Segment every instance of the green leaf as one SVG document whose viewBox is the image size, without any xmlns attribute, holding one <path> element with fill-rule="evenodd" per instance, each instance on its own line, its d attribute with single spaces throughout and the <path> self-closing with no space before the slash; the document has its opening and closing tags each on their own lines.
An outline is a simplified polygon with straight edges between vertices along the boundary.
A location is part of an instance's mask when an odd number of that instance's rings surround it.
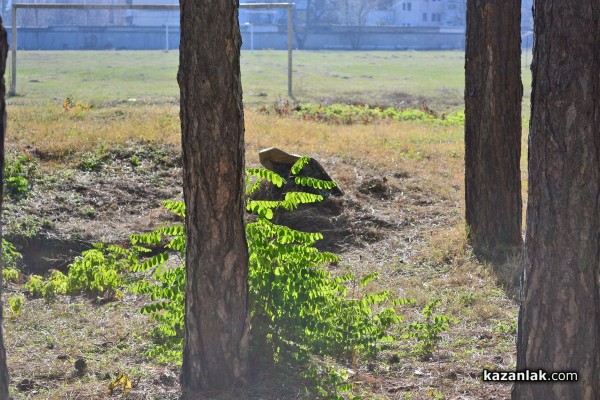
<svg viewBox="0 0 600 400">
<path fill-rule="evenodd" d="M 291 175 L 297 175 L 310 161 L 310 157 L 304 156 L 303 156 L 295 162 L 290 171 Z"/>
</svg>

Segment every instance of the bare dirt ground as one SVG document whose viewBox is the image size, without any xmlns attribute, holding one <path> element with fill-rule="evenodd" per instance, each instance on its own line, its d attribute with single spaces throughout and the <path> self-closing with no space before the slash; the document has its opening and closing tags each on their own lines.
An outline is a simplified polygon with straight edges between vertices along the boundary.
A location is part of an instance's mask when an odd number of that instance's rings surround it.
<svg viewBox="0 0 600 400">
<path fill-rule="evenodd" d="M 456 237 L 455 226 L 460 225 L 462 188 L 454 184 L 441 194 L 431 189 L 421 176 L 398 170 L 383 170 L 357 160 L 329 157 L 319 160 L 344 191 L 344 195 L 279 217 L 278 222 L 309 231 L 321 231 L 325 237 L 320 246 L 341 255 L 343 261 L 332 267 L 333 274 L 350 270 L 359 275 L 377 271 L 381 275 L 377 285 L 398 295 L 417 298 L 417 306 L 406 310 L 406 321 L 418 318 L 420 309 L 436 293 L 447 300 L 446 314 L 462 319 L 469 314 L 468 323 L 452 326 L 432 359 L 421 359 L 411 353 L 411 342 L 407 340 L 381 355 L 378 360 L 353 366 L 351 379 L 358 391 L 368 398 L 410 399 L 501 399 L 509 397 L 509 386 L 483 384 L 480 380 L 482 367 L 509 368 L 515 360 L 511 345 L 515 335 L 511 329 L 497 329 L 494 325 L 509 324 L 515 308 L 496 285 L 488 270 L 472 261 Z M 52 268 L 65 270 L 73 257 L 97 242 L 126 244 L 129 234 L 144 232 L 172 221 L 173 217 L 161 205 L 161 201 L 182 199 L 179 148 L 137 145 L 96 154 L 97 161 L 91 170 L 82 169 L 80 158 L 39 161 L 29 196 L 17 201 L 9 198 L 4 216 L 7 237 L 24 253 L 23 272 L 43 274 Z M 177 367 L 147 360 L 143 355 L 152 323 L 149 318 L 136 312 L 143 301 L 128 294 L 121 302 L 98 305 L 93 299 L 62 297 L 52 304 L 44 304 L 43 300 L 27 300 L 22 316 L 7 319 L 6 340 L 15 399 L 40 398 L 114 398 L 106 393 L 107 384 L 121 371 L 126 371 L 135 384 L 129 399 L 170 399 L 178 396 Z M 277 371 L 260 374 L 259 383 L 232 398 L 311 398 L 300 394 L 302 385 Z M 481 289 L 495 293 L 498 309 L 491 309 Z M 10 285 L 5 296 L 23 291 L 19 285 Z M 78 370 L 74 364 L 80 359 L 85 360 L 85 369 Z"/>
</svg>

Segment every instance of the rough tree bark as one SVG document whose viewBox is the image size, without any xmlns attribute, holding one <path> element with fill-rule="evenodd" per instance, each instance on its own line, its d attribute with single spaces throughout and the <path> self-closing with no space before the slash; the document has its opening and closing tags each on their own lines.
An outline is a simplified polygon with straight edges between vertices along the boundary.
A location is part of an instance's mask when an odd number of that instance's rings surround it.
<svg viewBox="0 0 600 400">
<path fill-rule="evenodd" d="M 465 179 L 466 221 L 469 231 L 469 238 L 476 254 L 487 259 L 501 258 L 522 248 L 521 228 L 522 212 L 520 165 L 521 145 L 521 108 L 522 92 L 520 54 L 520 0 L 467 0 L 467 9 L 465 116 Z"/>
<path fill-rule="evenodd" d="M 248 303 L 247 296 L 248 254 L 244 223 L 244 123 L 240 74 L 240 55 L 241 39 L 238 20 L 238 2 L 218 0 L 181 0 L 181 37 L 178 79 L 180 89 L 184 187 L 187 244 L 186 261 L 185 334 L 182 373 L 182 388 L 185 396 L 205 390 L 224 389 L 245 381 L 247 370 L 248 348 Z"/>
<path fill-rule="evenodd" d="M 567 383 L 519 383 L 513 387 L 512 399 L 569 399 L 590 400 L 600 398 L 600 297 L 599 293 L 600 253 L 600 29 L 600 2 L 596 0 L 535 0 L 535 41 L 533 65 L 532 111 L 529 141 L 529 181 L 525 261 L 517 349 L 517 369 L 542 369 L 549 371 L 571 370 L 579 373 L 579 381 Z"/>
<path fill-rule="evenodd" d="M 4 171 L 4 146 L 6 127 L 6 105 L 5 101 L 6 89 L 4 77 L 6 66 L 6 62 L 8 50 L 7 34 L 0 17 L 0 219 L 1 221 L 2 210 Z M 0 257 L 0 399 L 8 399 L 9 378 L 3 336 L 3 304 L 1 300 L 2 290 L 2 275 L 3 265 Z M 0 238 L 2 237 L 2 225 L 0 222 Z M 2 245 L 0 240 L 0 251 Z"/>
</svg>

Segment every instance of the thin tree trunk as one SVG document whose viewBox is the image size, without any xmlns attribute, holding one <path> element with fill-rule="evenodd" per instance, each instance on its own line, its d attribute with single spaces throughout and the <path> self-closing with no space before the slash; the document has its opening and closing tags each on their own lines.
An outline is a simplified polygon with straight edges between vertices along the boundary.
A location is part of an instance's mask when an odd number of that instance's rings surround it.
<svg viewBox="0 0 600 400">
<path fill-rule="evenodd" d="M 465 115 L 465 182 L 466 216 L 470 239 L 476 254 L 488 259 L 500 258 L 522 248 L 521 228 L 522 212 L 520 165 L 521 147 L 521 110 L 522 92 L 520 54 L 520 1 L 496 0 L 467 0 L 467 11 Z"/>
<path fill-rule="evenodd" d="M 244 223 L 244 125 L 240 71 L 240 56 L 241 38 L 238 20 L 238 1 L 208 0 L 181 0 L 181 40 L 178 78 L 181 94 L 181 115 L 183 155 L 184 195 L 186 207 L 186 228 L 187 242 L 186 265 L 185 332 L 182 374 L 182 388 L 185 396 L 205 390 L 231 389 L 232 385 L 244 382 L 247 374 L 248 344 L 248 257 Z"/>
<path fill-rule="evenodd" d="M 579 372 L 579 381 L 566 383 L 518 383 L 513 388 L 513 399 L 568 399 L 591 400 L 600 398 L 600 297 L 599 293 L 600 251 L 600 39 L 600 2 L 596 0 L 535 0 L 535 40 L 533 70 L 532 111 L 529 141 L 529 181 L 525 265 L 519 321 L 517 369 L 543 369 L 549 372 L 567 370 Z"/>
<path fill-rule="evenodd" d="M 0 17 L 0 221 L 2 215 L 4 178 L 4 158 L 5 152 L 4 147 L 6 127 L 6 105 L 5 101 L 6 89 L 4 77 L 6 69 L 6 62 L 8 50 L 7 34 Z M 8 399 L 9 376 L 8 372 L 6 352 L 4 345 L 3 334 L 3 308 L 2 295 L 3 277 L 2 279 L 3 264 L 0 256 L 0 399 Z M 2 224 L 0 223 L 0 239 L 2 236 Z M 1 240 L 0 241 L 0 254 L 2 245 Z"/>
</svg>

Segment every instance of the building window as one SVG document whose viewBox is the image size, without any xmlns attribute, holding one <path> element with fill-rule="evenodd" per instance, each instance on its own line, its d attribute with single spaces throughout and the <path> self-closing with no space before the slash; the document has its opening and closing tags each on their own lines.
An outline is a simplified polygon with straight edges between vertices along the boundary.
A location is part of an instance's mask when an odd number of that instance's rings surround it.
<svg viewBox="0 0 600 400">
<path fill-rule="evenodd" d="M 431 21 L 434 22 L 441 22 L 442 13 L 432 13 L 431 16 Z"/>
<path fill-rule="evenodd" d="M 411 11 L 412 5 L 412 3 L 411 2 L 407 2 L 406 5 L 407 11 Z"/>
<path fill-rule="evenodd" d="M 427 13 L 423 13 L 423 22 L 427 22 Z"/>
</svg>

